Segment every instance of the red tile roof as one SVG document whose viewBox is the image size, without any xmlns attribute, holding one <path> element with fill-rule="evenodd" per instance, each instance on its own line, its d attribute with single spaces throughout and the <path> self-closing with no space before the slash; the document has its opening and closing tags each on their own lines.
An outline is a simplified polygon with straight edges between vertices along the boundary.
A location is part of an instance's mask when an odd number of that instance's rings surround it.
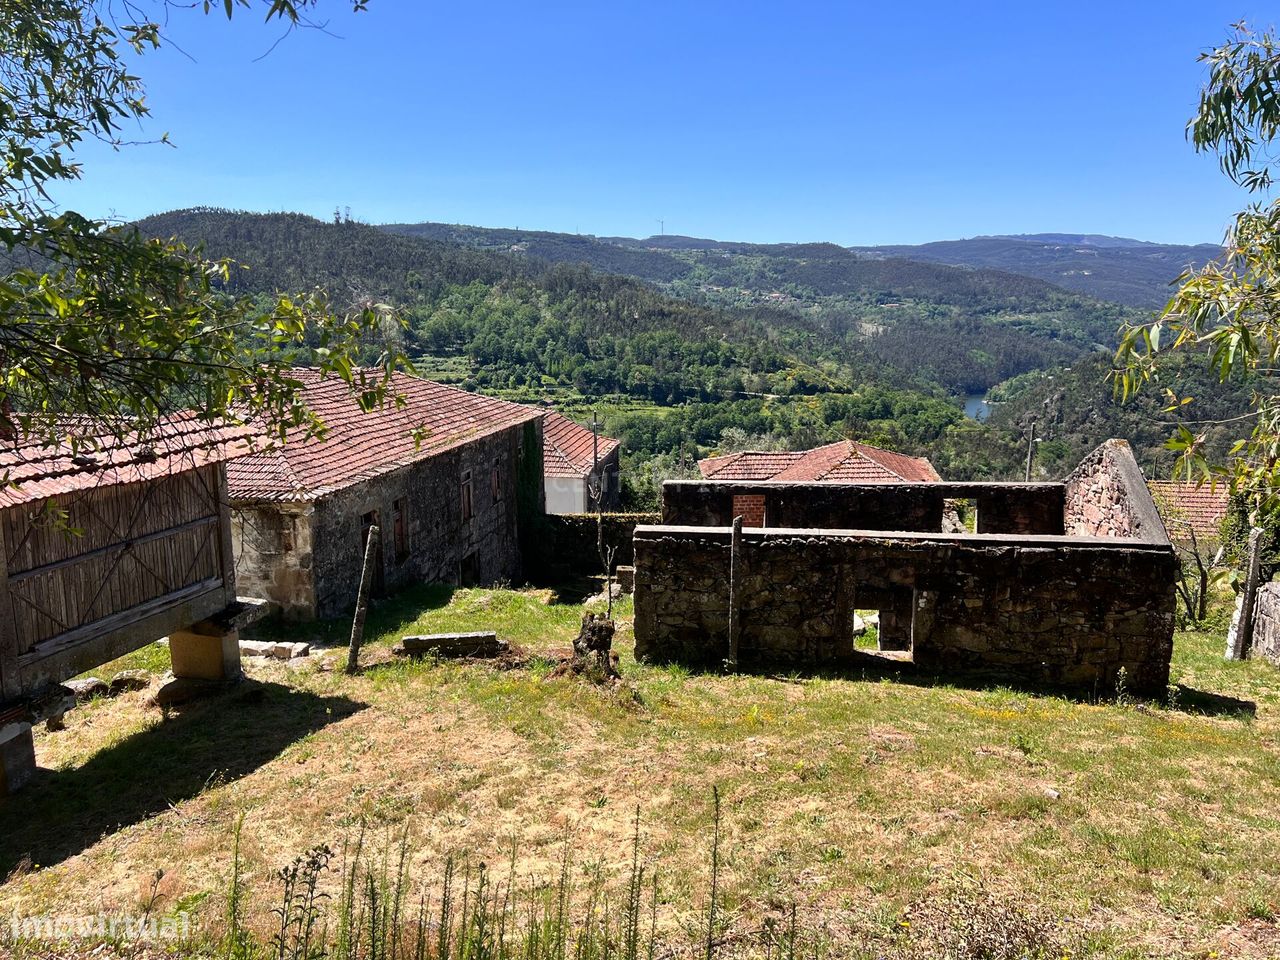
<svg viewBox="0 0 1280 960">
<path fill-rule="evenodd" d="M 777 452 L 748 451 L 699 461 L 699 468 L 705 478 L 721 480 L 754 481 L 772 480 L 802 482 L 896 483 L 939 482 L 940 478 L 929 461 L 846 440 L 805 451 Z"/>
<path fill-rule="evenodd" d="M 568 477 L 581 478 L 590 474 L 594 460 L 592 431 L 554 411 L 547 411 L 543 423 L 543 447 L 544 475 L 550 477 Z M 600 434 L 598 441 L 598 456 L 601 461 L 620 445 L 618 440 Z"/>
<path fill-rule="evenodd" d="M 543 416 L 536 409 L 398 373 L 393 376 L 392 392 L 404 400 L 402 406 L 391 402 L 369 412 L 362 411 L 344 383 L 336 378 L 323 378 L 317 370 L 299 369 L 291 373 L 303 383 L 304 403 L 327 427 L 324 437 L 292 437 L 282 445 L 236 459 L 228 465 L 228 489 L 233 500 L 311 500 L 455 448 L 476 439 Z"/>
<path fill-rule="evenodd" d="M 86 428 L 83 421 L 68 421 L 67 439 L 56 443 L 33 441 L 0 449 L 0 509 L 97 487 L 139 482 L 202 467 L 248 451 L 258 431 L 251 427 L 204 420 L 192 411 L 166 417 L 151 430 L 118 436 L 106 428 Z"/>
<path fill-rule="evenodd" d="M 1226 486 L 1221 484 L 1214 488 L 1176 481 L 1148 481 L 1148 485 L 1161 515 L 1169 529 L 1168 533 L 1173 540 L 1181 539 L 1188 524 L 1193 529 L 1197 537 L 1215 538 L 1219 535 L 1221 522 L 1228 509 L 1229 492 Z"/>
</svg>

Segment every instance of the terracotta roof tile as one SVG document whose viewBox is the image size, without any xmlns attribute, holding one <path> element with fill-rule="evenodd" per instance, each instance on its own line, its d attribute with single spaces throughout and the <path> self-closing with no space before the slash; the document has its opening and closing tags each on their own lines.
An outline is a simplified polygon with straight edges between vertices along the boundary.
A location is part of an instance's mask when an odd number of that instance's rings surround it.
<svg viewBox="0 0 1280 960">
<path fill-rule="evenodd" d="M 1189 524 L 1198 537 L 1218 537 L 1221 522 L 1227 512 L 1229 497 L 1228 489 L 1223 484 L 1212 489 L 1208 484 L 1201 486 L 1184 482 L 1170 481 L 1147 481 L 1162 518 L 1171 525 L 1170 536 L 1177 540 L 1181 524 Z"/>
<path fill-rule="evenodd" d="M 707 479 L 746 481 L 841 482 L 870 483 L 938 482 L 940 478 L 927 459 L 904 455 L 845 440 L 806 451 L 774 452 L 748 451 L 699 461 L 699 469 Z"/>
<path fill-rule="evenodd" d="M 252 427 L 205 420 L 192 411 L 166 417 L 152 430 L 119 437 L 106 430 L 85 430 L 81 424 L 69 425 L 67 441 L 57 443 L 31 442 L 0 449 L 0 478 L 6 478 L 9 485 L 0 487 L 0 508 L 104 486 L 140 482 L 222 461 L 247 451 L 258 431 Z M 71 434 L 82 440 L 73 452 Z"/>
<path fill-rule="evenodd" d="M 593 434 L 590 429 L 575 422 L 554 411 L 549 411 L 544 415 L 543 428 L 543 445 L 544 475 L 551 477 L 583 477 L 589 474 L 593 465 Z M 598 441 L 598 456 L 602 460 L 620 445 L 618 440 L 600 435 Z"/>
<path fill-rule="evenodd" d="M 322 421 L 327 429 L 323 438 L 292 438 L 282 445 L 236 459 L 228 465 L 229 494 L 236 500 L 310 500 L 463 445 L 470 441 L 543 416 L 536 409 L 398 373 L 394 375 L 392 390 L 405 401 L 402 406 L 391 402 L 367 412 L 361 410 L 345 383 L 335 378 L 323 378 L 317 370 L 299 369 L 292 374 L 303 383 L 304 402 Z M 422 432 L 420 443 L 415 441 L 416 432 Z"/>
</svg>

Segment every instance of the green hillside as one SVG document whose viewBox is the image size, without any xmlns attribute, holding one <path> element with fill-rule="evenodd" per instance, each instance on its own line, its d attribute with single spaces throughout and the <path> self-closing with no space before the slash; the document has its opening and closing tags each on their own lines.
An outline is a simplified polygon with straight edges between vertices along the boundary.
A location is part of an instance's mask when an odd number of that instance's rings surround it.
<svg viewBox="0 0 1280 960">
<path fill-rule="evenodd" d="M 1037 471 L 1058 474 L 1098 438 L 1138 435 L 1149 461 L 1158 462 L 1164 435 L 1111 408 L 1105 376 L 1113 330 L 1137 312 L 1081 297 L 1034 278 L 896 259 L 866 260 L 833 245 L 746 245 L 640 250 L 593 238 L 425 225 L 409 234 L 349 222 L 331 223 L 296 214 L 255 214 L 199 209 L 164 214 L 139 223 L 143 232 L 203 244 L 208 254 L 238 260 L 231 283 L 235 291 L 252 294 L 325 288 L 339 304 L 372 300 L 390 302 L 405 320 L 404 346 L 422 372 L 463 386 L 530 402 L 549 402 L 585 418 L 596 408 L 609 432 L 624 438 L 631 458 L 630 490 L 636 502 L 650 501 L 660 478 L 691 469 L 694 458 L 720 448 L 751 446 L 803 447 L 847 436 L 932 457 L 945 476 L 959 479 L 1018 475 L 1029 413 L 1044 407 L 1046 384 L 1070 384 Z M 959 396 L 1008 382 L 1016 386 L 987 425 L 964 420 Z M 649 275 L 618 276 L 581 261 L 629 265 Z"/>
<path fill-rule="evenodd" d="M 844 353 L 891 365 L 917 383 L 936 384 L 955 394 L 982 391 L 1019 373 L 1061 365 L 1113 343 L 1116 328 L 1134 311 L 1083 297 L 1036 278 L 995 270 L 977 270 L 901 258 L 857 253 L 833 244 L 751 244 L 669 237 L 638 240 L 424 223 L 386 225 L 387 232 L 457 244 L 473 251 L 517 253 L 557 263 L 583 263 L 600 270 L 626 273 L 687 301 L 736 309 L 764 309 L 814 324 L 843 345 Z"/>
</svg>

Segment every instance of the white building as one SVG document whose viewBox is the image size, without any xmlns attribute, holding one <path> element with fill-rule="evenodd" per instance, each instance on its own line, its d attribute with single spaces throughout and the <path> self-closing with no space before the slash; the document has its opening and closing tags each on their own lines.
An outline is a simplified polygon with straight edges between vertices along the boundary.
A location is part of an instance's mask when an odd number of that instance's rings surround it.
<svg viewBox="0 0 1280 960">
<path fill-rule="evenodd" d="M 543 424 L 543 464 L 545 487 L 546 512 L 550 514 L 570 514 L 592 512 L 597 508 L 593 494 L 598 494 L 605 511 L 617 510 L 620 501 L 619 464 L 620 442 L 615 439 L 599 435 L 554 411 L 547 411 Z"/>
</svg>

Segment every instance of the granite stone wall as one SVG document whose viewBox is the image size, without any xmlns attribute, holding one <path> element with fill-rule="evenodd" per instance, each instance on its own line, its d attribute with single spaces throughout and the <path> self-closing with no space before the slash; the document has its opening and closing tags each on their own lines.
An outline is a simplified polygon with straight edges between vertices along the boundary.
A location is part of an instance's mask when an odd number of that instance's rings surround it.
<svg viewBox="0 0 1280 960">
<path fill-rule="evenodd" d="M 1168 542 L 1168 537 L 1156 506 L 1130 447 L 1124 440 L 1107 440 L 1085 458 L 1065 482 L 1065 533 L 1074 536 L 1135 538 L 1153 542 Z"/>
<path fill-rule="evenodd" d="M 1062 484 L 901 484 L 675 482 L 664 485 L 663 525 L 638 527 L 635 534 L 635 631 L 637 656 L 717 665 L 728 655 L 730 525 L 735 497 L 763 496 L 764 524 L 743 534 L 738 609 L 740 660 L 817 666 L 853 656 L 853 612 L 875 608 L 892 635 L 881 649 L 910 650 L 913 661 L 931 671 L 983 668 L 1035 683 L 1114 690 L 1122 670 L 1129 690 L 1162 695 L 1167 685 L 1174 627 L 1177 561 L 1133 454 L 1122 440 L 1102 445 Z M 974 500 L 978 533 L 942 532 L 946 501 Z"/>
<path fill-rule="evenodd" d="M 574 572 L 590 575 L 601 574 L 601 569 L 597 548 L 597 515 L 590 513 L 547 514 L 548 555 Z M 614 566 L 631 566 L 633 559 L 633 536 L 636 525 L 656 523 L 659 518 L 656 513 L 603 513 L 604 545 L 615 548 Z"/>
<path fill-rule="evenodd" d="M 1269 582 L 1260 586 L 1257 591 L 1254 610 L 1254 633 L 1249 656 L 1260 657 L 1280 666 L 1280 582 Z"/>
<path fill-rule="evenodd" d="M 663 485 L 663 522 L 671 525 L 728 526 L 737 512 L 745 514 L 745 498 L 763 499 L 763 527 L 941 532 L 948 502 L 961 498 L 975 501 L 979 533 L 1062 534 L 1064 486 L 1056 483 L 1016 484 L 972 483 L 884 484 L 703 481 L 669 481 Z M 747 526 L 760 526 L 760 522 L 747 522 Z M 751 510 L 753 521 L 760 514 Z"/>
<path fill-rule="evenodd" d="M 751 531 L 743 536 L 740 660 L 745 664 L 769 662 L 811 667 L 839 662 L 853 653 L 853 611 L 887 606 L 909 596 L 912 660 L 928 670 L 988 669 L 1023 681 L 1112 691 L 1122 667 L 1130 690 L 1161 694 L 1167 687 L 1174 623 L 1174 556 L 1169 548 L 1142 544 L 1074 544 L 1062 537 L 894 534 L 884 537 L 849 536 L 817 530 L 783 530 L 775 533 Z M 716 665 L 728 655 L 729 533 L 726 529 L 644 525 L 636 530 L 635 638 L 638 658 Z"/>
<path fill-rule="evenodd" d="M 314 507 L 311 503 L 296 504 L 241 504 L 232 509 L 232 540 L 238 595 L 274 601 L 286 618 L 306 620 L 316 617 L 312 569 L 312 527 Z"/>
</svg>

